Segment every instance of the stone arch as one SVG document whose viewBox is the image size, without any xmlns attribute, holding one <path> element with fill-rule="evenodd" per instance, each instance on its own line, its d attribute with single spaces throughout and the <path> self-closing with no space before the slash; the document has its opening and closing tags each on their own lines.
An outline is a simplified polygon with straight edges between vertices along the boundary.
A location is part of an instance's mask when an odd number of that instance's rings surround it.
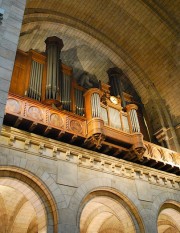
<svg viewBox="0 0 180 233">
<path fill-rule="evenodd" d="M 180 203 L 173 201 L 169 200 L 164 203 L 163 204 L 160 209 L 159 212 L 157 223 L 158 233 L 168 233 L 172 232 L 176 233 L 180 232 Z"/>
<path fill-rule="evenodd" d="M 22 190 L 18 191 L 22 191 L 24 186 L 26 186 L 25 192 L 23 193 L 26 197 L 27 199 L 31 200 L 31 194 L 35 200 L 34 206 L 32 205 L 36 211 L 36 205 L 40 205 L 40 203 L 44 206 L 45 214 L 46 212 L 47 226 L 47 232 L 52 232 L 57 233 L 58 231 L 59 216 L 58 213 L 58 207 L 54 198 L 50 190 L 49 189 L 42 180 L 35 175 L 28 171 L 27 170 L 11 166 L 1 166 L 0 169 L 0 178 L 2 182 L 2 184 L 7 182 L 8 184 L 13 183 L 18 185 L 13 186 L 18 189 L 18 188 L 21 183 Z M 41 209 L 40 218 L 42 217 L 41 214 L 43 211 L 42 207 Z M 45 177 L 45 174 L 48 178 L 48 173 L 43 173 Z M 34 194 L 30 191 L 34 190 Z M 42 222 L 46 220 L 44 220 L 40 219 Z M 22 204 L 21 206 L 25 203 L 20 203 Z"/>
<path fill-rule="evenodd" d="M 110 178 L 96 178 L 88 181 L 82 184 L 76 191 L 72 197 L 69 205 L 69 209 L 74 212 L 74 215 L 77 216 L 74 223 L 78 228 L 79 226 L 81 213 L 86 203 L 94 197 L 102 194 L 108 196 L 112 196 L 112 198 L 118 197 L 117 198 L 117 199 L 128 206 L 128 212 L 135 223 L 136 221 L 136 231 L 139 227 L 139 232 L 145 232 L 144 227 L 144 225 L 141 217 L 139 213 L 139 211 L 142 207 L 137 197 L 133 192 L 129 192 L 129 191 L 125 186 L 124 188 L 125 185 L 121 183 L 117 183 L 113 182 Z"/>
</svg>

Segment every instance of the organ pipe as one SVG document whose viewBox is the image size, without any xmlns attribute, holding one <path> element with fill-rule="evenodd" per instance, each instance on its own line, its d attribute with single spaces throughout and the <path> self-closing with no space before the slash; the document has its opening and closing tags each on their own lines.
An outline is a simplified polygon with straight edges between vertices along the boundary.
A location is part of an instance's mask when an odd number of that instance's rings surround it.
<svg viewBox="0 0 180 233">
<path fill-rule="evenodd" d="M 31 69 L 30 78 L 30 82 L 28 92 L 28 97 L 35 99 L 39 101 L 41 100 L 42 81 L 43 75 L 43 64 L 41 64 L 33 60 L 32 59 Z"/>
<path fill-rule="evenodd" d="M 63 42 L 61 39 L 54 36 L 52 37 L 48 37 L 45 41 L 46 45 L 47 63 L 47 70 L 46 89 L 46 100 L 58 100 L 59 102 L 60 88 L 60 77 L 61 73 L 60 68 L 61 63 L 60 58 L 61 49 L 63 48 Z"/>
<path fill-rule="evenodd" d="M 120 69 L 116 67 L 112 68 L 110 68 L 107 72 L 109 77 L 110 87 L 111 85 L 110 92 L 111 90 L 111 95 L 116 96 L 120 96 L 121 98 L 123 109 L 126 105 L 126 104 L 123 93 L 122 86 L 122 82 L 121 80 L 123 75 L 124 75 L 121 69 Z"/>
<path fill-rule="evenodd" d="M 70 76 L 66 74 L 62 74 L 61 81 L 61 100 L 62 108 L 65 110 L 70 111 L 71 109 L 71 78 Z"/>
<path fill-rule="evenodd" d="M 76 114 L 80 115 L 81 116 L 85 115 L 84 114 L 84 102 L 83 91 L 76 89 L 75 90 L 75 101 L 76 105 L 75 103 L 76 109 Z"/>
<path fill-rule="evenodd" d="M 137 109 L 138 109 L 137 105 L 133 104 L 130 104 L 126 106 L 127 112 L 129 114 L 130 120 L 132 131 L 133 132 L 140 132 L 140 127 L 137 114 Z"/>
<path fill-rule="evenodd" d="M 99 94 L 95 93 L 94 92 L 91 96 L 91 102 L 92 116 L 93 118 L 98 117 L 100 117 L 101 113 L 100 115 L 101 111 L 100 100 L 100 98 Z"/>
</svg>

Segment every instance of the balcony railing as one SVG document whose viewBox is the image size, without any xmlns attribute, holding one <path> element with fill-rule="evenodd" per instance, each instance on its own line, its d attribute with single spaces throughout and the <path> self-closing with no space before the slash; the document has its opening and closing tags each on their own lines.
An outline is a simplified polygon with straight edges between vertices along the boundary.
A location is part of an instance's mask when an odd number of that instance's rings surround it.
<svg viewBox="0 0 180 233">
<path fill-rule="evenodd" d="M 169 150 L 151 143 L 143 141 L 143 135 L 137 130 L 133 130 L 133 126 L 131 122 L 131 116 L 135 120 L 135 115 L 130 116 L 129 111 L 125 112 L 121 111 L 119 127 L 114 127 L 109 120 L 105 122 L 99 110 L 103 106 L 101 102 L 97 104 L 98 100 L 90 97 L 97 91 L 92 89 L 85 94 L 85 105 L 90 107 L 86 107 L 86 117 L 77 115 L 71 112 L 64 110 L 60 110 L 50 106 L 41 103 L 27 97 L 22 97 L 13 94 L 9 94 L 5 111 L 4 124 L 12 126 L 20 129 L 67 142 L 79 146 L 87 148 L 122 159 L 143 164 L 158 169 L 177 174 L 180 174 L 180 156 L 177 152 Z M 95 101 L 97 107 L 99 104 L 99 109 L 91 109 L 92 104 L 89 105 L 88 101 Z M 127 119 L 125 124 L 122 118 L 123 114 Z M 129 106 L 133 109 L 134 109 L 134 106 Z"/>
</svg>

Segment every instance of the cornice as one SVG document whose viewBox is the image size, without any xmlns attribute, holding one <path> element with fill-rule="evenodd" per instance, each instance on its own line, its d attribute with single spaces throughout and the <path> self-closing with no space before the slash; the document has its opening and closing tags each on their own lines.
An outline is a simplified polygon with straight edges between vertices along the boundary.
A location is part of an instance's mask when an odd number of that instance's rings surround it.
<svg viewBox="0 0 180 233">
<path fill-rule="evenodd" d="M 146 181 L 153 185 L 161 186 L 173 189 L 179 190 L 180 186 L 180 179 L 177 175 L 171 174 L 148 167 L 119 159 L 99 153 L 61 142 L 51 139 L 40 136 L 17 129 L 11 127 L 3 126 L 0 136 L 0 147 L 3 147 L 18 151 L 24 152 L 30 155 L 33 155 L 56 161 L 65 161 L 71 163 L 77 164 L 77 166 L 86 168 L 91 170 L 95 170 L 100 172 L 105 173 L 111 174 L 115 176 L 128 178 L 133 180 L 138 179 Z"/>
</svg>

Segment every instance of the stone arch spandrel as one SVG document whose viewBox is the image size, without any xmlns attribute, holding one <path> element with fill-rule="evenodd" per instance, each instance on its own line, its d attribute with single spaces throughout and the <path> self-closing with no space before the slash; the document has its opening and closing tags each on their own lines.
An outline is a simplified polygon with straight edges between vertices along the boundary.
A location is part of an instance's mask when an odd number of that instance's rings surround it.
<svg viewBox="0 0 180 233">
<path fill-rule="evenodd" d="M 88 201 L 88 198 L 94 195 L 95 192 L 103 192 L 101 193 L 108 192 L 110 196 L 110 194 L 115 195 L 125 203 L 126 203 L 131 213 L 131 217 L 134 217 L 138 223 L 139 224 L 140 232 L 145 232 L 144 228 L 144 224 L 142 220 L 141 216 L 139 213 L 141 208 L 143 208 L 135 193 L 131 192 L 128 188 L 124 187 L 123 184 L 119 183 L 118 184 L 113 182 L 110 178 L 94 178 L 82 184 L 76 191 L 72 197 L 69 204 L 69 210 L 73 212 L 75 217 L 77 215 L 76 220 L 74 217 L 74 224 L 78 226 L 79 225 L 80 217 L 81 212 L 83 208 L 85 202 Z"/>
<path fill-rule="evenodd" d="M 165 202 L 180 201 L 180 196 L 176 194 L 167 192 L 163 192 L 159 194 L 155 196 L 154 195 L 154 199 L 150 208 L 142 208 L 140 211 L 140 213 L 143 219 L 146 226 L 146 229 L 148 233 L 157 233 L 157 221 L 159 214 L 160 210 L 162 206 Z"/>
<path fill-rule="evenodd" d="M 17 168 L 15 169 L 21 169 L 28 173 L 29 172 L 31 173 L 30 178 L 33 174 L 33 177 L 36 181 L 36 178 L 41 180 L 48 188 L 51 193 L 51 195 L 55 198 L 58 209 L 63 208 L 65 208 L 67 205 L 65 198 L 60 188 L 52 176 L 52 175 L 47 172 L 45 167 L 42 166 L 42 160 L 40 159 L 48 159 L 46 158 L 40 158 L 36 156 L 31 156 L 23 152 L 18 151 L 9 149 L 10 148 L 0 148 L 2 149 L 0 153 L 0 166 L 6 167 L 7 166 L 12 166 Z M 47 160 L 43 162 L 47 163 Z"/>
<path fill-rule="evenodd" d="M 55 183 L 51 176 L 46 172 L 40 172 L 42 173 L 41 177 L 39 177 L 29 171 L 26 170 L 18 167 L 8 166 L 0 166 L 0 177 L 3 178 L 7 178 L 6 177 L 15 179 L 20 181 L 28 185 L 33 189 L 42 201 L 45 207 L 47 216 L 47 231 L 49 232 L 58 233 L 59 213 L 59 209 L 62 208 L 61 202 L 62 204 L 64 200 L 61 200 L 57 203 L 51 191 L 51 187 L 47 187 L 46 182 L 47 180 L 51 180 Z M 62 195 L 59 189 L 54 189 L 56 197 L 61 198 Z M 56 185 L 52 186 L 54 187 L 55 186 L 56 188 Z"/>
<path fill-rule="evenodd" d="M 160 193 L 159 195 L 155 196 L 155 199 L 154 199 L 152 207 L 153 211 L 155 211 L 156 214 L 155 218 L 156 216 L 156 221 L 157 221 L 159 214 L 162 209 L 163 205 L 169 204 L 170 205 L 174 205 L 175 203 L 179 203 L 180 206 L 180 193 L 179 195 L 174 193 L 164 192 L 166 193 L 162 192 L 164 193 Z"/>
</svg>

